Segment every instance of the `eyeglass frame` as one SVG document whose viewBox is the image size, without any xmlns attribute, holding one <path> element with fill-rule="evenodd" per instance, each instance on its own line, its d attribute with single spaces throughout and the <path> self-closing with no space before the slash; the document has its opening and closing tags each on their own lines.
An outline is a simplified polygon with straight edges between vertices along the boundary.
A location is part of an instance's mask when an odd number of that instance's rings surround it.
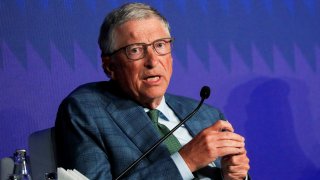
<svg viewBox="0 0 320 180">
<path fill-rule="evenodd" d="M 123 50 L 125 50 L 125 54 L 128 59 L 128 60 L 132 61 L 136 61 L 145 58 L 146 54 L 147 54 L 147 50 L 148 46 L 152 46 L 153 50 L 160 56 L 163 56 L 167 54 L 171 53 L 171 49 L 170 50 L 170 51 L 164 54 L 160 54 L 156 49 L 154 46 L 155 43 L 159 41 L 163 40 L 167 43 L 170 43 L 171 48 L 172 48 L 172 43 L 174 40 L 174 38 L 170 38 L 172 37 L 168 38 L 161 38 L 154 41 L 148 44 L 144 43 L 135 43 L 127 45 L 116 50 L 111 53 L 102 53 L 101 57 L 108 56 L 110 57 Z M 143 47 L 144 52 L 141 58 L 135 59 L 130 59 L 127 53 L 127 48 L 133 45 L 142 45 Z"/>
</svg>

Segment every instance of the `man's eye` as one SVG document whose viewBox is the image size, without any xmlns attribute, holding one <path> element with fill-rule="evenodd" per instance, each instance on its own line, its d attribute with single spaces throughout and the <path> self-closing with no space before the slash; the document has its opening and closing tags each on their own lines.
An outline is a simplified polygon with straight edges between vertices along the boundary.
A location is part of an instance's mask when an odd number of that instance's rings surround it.
<svg viewBox="0 0 320 180">
<path fill-rule="evenodd" d="M 162 41 L 155 43 L 155 47 L 158 48 L 164 48 L 166 44 L 166 42 L 165 41 Z"/>
<path fill-rule="evenodd" d="M 130 47 L 129 51 L 127 51 L 131 54 L 138 54 L 142 52 L 143 52 L 143 47 L 139 46 L 134 46 L 136 47 Z"/>
</svg>

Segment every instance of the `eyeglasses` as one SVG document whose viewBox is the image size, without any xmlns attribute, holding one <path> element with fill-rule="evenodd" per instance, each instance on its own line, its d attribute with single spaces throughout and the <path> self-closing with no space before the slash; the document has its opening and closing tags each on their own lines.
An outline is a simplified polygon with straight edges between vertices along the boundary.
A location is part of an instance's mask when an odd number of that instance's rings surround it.
<svg viewBox="0 0 320 180">
<path fill-rule="evenodd" d="M 117 53 L 122 50 L 125 50 L 125 53 L 128 59 L 131 60 L 137 60 L 141 59 L 145 57 L 147 53 L 147 48 L 152 45 L 153 48 L 156 53 L 161 56 L 168 54 L 171 52 L 172 42 L 173 42 L 173 38 L 164 38 L 156 40 L 149 44 L 143 43 L 137 43 L 128 45 L 118 49 L 111 53 L 106 54 L 107 56 L 111 56 Z"/>
</svg>

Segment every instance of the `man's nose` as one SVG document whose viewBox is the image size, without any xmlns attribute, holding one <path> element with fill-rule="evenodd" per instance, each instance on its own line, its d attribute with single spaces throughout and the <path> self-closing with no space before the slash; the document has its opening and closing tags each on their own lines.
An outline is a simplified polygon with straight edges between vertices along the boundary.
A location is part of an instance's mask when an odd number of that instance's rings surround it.
<svg viewBox="0 0 320 180">
<path fill-rule="evenodd" d="M 145 58 L 146 58 L 145 61 L 145 65 L 148 67 L 152 67 L 156 66 L 159 61 L 159 56 L 157 52 L 156 52 L 152 46 L 152 45 L 148 46 L 147 46 L 145 50 L 146 55 Z"/>
</svg>

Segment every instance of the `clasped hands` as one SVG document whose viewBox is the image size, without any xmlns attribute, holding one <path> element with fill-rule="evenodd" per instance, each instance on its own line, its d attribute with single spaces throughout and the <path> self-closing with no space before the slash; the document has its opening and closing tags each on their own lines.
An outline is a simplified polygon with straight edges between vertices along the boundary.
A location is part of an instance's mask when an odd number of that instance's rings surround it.
<svg viewBox="0 0 320 180">
<path fill-rule="evenodd" d="M 217 159 L 218 157 L 222 157 L 221 162 L 221 168 L 225 180 L 236 180 L 240 179 L 243 180 L 247 176 L 249 168 L 249 159 L 246 154 L 245 143 L 244 144 L 245 139 L 241 136 L 235 133 L 233 127 L 228 121 L 219 120 L 211 126 L 203 130 L 188 143 L 179 150 L 179 152 L 191 171 L 193 172 L 206 166 L 210 163 Z"/>
</svg>

